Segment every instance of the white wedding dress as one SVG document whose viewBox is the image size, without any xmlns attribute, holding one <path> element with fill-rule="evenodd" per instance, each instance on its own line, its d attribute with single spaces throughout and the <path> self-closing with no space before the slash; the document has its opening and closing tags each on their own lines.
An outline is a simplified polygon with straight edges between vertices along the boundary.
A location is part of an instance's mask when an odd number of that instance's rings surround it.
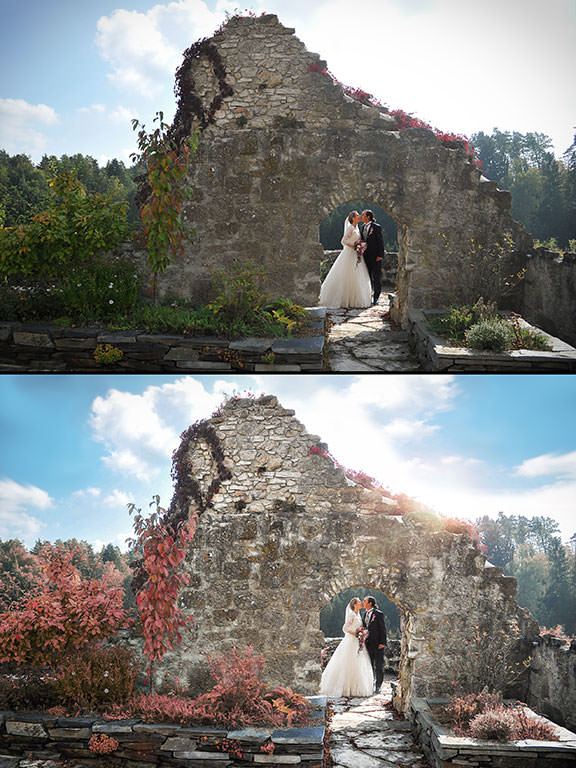
<svg viewBox="0 0 576 768">
<path fill-rule="evenodd" d="M 372 291 L 369 274 L 363 256 L 358 263 L 357 253 L 354 249 L 354 243 L 361 238 L 359 230 L 346 219 L 344 233 L 342 240 L 343 249 L 332 266 L 321 287 L 319 299 L 319 306 L 353 308 L 362 308 L 372 306 Z"/>
<path fill-rule="evenodd" d="M 349 632 L 355 633 L 362 625 L 360 617 L 348 606 L 346 612 L 346 620 L 343 628 L 344 636 L 327 665 L 322 675 L 320 693 L 330 697 L 364 697 L 373 695 L 374 681 L 372 667 L 368 652 L 364 646 L 359 653 L 359 641 L 357 637 Z"/>
</svg>

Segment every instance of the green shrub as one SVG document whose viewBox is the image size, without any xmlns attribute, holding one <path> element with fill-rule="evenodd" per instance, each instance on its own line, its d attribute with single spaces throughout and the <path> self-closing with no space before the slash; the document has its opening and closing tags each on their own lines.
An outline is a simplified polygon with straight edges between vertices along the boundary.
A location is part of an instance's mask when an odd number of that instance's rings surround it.
<svg viewBox="0 0 576 768">
<path fill-rule="evenodd" d="M 242 321 L 251 319 L 269 300 L 261 288 L 265 274 L 265 270 L 250 259 L 243 262 L 236 259 L 229 268 L 213 271 L 213 284 L 217 292 L 217 297 L 207 305 L 214 313 L 227 320 Z"/>
<path fill-rule="evenodd" d="M 498 352 L 505 350 L 509 344 L 511 339 L 511 331 L 509 325 L 504 320 L 485 320 L 477 323 L 467 330 L 465 334 L 466 343 L 470 347 L 476 349 L 486 349 Z"/>
<path fill-rule="evenodd" d="M 552 346 L 546 336 L 540 332 L 529 328 L 521 327 L 518 316 L 513 315 L 510 322 L 512 337 L 510 346 L 515 349 L 522 349 L 546 351 L 552 350 Z"/>
<path fill-rule="evenodd" d="M 19 277 L 50 278 L 65 275 L 71 264 L 82 263 L 99 251 L 113 250 L 128 234 L 127 204 L 112 193 L 100 194 L 89 194 L 72 172 L 59 171 L 49 180 L 52 198 L 48 207 L 43 211 L 33 215 L 29 223 L 15 227 L 0 227 L 0 276 L 14 275 Z"/>
<path fill-rule="evenodd" d="M 48 320 L 60 316 L 65 311 L 61 291 L 57 286 L 23 281 L 21 285 L 15 285 L 8 282 L 0 285 L 0 320 L 24 322 L 42 320 Z"/>
<path fill-rule="evenodd" d="M 89 264 L 77 266 L 70 269 L 63 285 L 62 294 L 65 314 L 84 320 L 98 320 L 105 321 L 114 317 L 132 313 L 138 305 L 142 282 L 135 267 L 127 262 L 118 261 L 111 263 L 97 260 Z"/>
<path fill-rule="evenodd" d="M 450 308 L 445 314 L 430 319 L 429 324 L 433 331 L 447 338 L 454 343 L 458 343 L 462 342 L 466 331 L 474 324 L 474 315 L 470 306 L 459 306 Z"/>
<path fill-rule="evenodd" d="M 109 344 L 98 344 L 94 351 L 93 356 L 96 362 L 105 365 L 112 365 L 122 360 L 124 354 L 122 350 Z"/>
</svg>

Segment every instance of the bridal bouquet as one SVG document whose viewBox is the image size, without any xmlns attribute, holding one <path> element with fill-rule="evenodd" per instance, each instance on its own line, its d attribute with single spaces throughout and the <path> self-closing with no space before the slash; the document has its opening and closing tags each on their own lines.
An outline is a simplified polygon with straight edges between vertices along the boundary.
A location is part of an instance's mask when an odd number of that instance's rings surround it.
<svg viewBox="0 0 576 768">
<path fill-rule="evenodd" d="M 357 254 L 357 260 L 356 264 L 358 265 L 361 261 L 362 257 L 366 250 L 367 245 L 365 241 L 359 239 L 354 243 L 354 248 Z"/>
<path fill-rule="evenodd" d="M 356 635 L 359 641 L 358 653 L 360 653 L 364 646 L 367 637 L 369 633 L 365 627 L 361 627 L 356 631 Z"/>
</svg>

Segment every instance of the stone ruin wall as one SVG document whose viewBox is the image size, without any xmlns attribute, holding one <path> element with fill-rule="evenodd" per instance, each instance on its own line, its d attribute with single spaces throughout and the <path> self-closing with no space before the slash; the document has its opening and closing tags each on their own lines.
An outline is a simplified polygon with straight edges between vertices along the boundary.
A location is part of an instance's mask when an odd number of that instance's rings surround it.
<svg viewBox="0 0 576 768">
<path fill-rule="evenodd" d="M 559 639 L 551 635 L 545 635 L 538 638 L 537 645 L 533 650 L 527 703 L 537 711 L 545 715 L 557 723 L 576 732 L 576 640 L 568 646 Z"/>
<path fill-rule="evenodd" d="M 219 415 L 209 420 L 233 477 L 222 482 L 210 508 L 201 515 L 187 561 L 192 583 L 182 592 L 182 604 L 194 617 L 194 624 L 184 634 L 182 646 L 167 656 L 157 673 L 187 680 L 196 690 L 208 686 L 206 655 L 252 646 L 267 657 L 266 678 L 269 683 L 287 685 L 303 693 L 317 693 L 320 680 L 320 655 L 324 642 L 319 615 L 324 605 L 344 588 L 358 587 L 359 593 L 374 587 L 389 595 L 403 614 L 404 624 L 400 670 L 401 691 L 396 702 L 404 708 L 409 697 L 447 694 L 455 668 L 461 665 L 475 626 L 486 635 L 496 652 L 499 638 L 508 636 L 517 623 L 523 635 L 537 634 L 537 625 L 515 601 L 516 583 L 498 568 L 486 568 L 485 559 L 466 534 L 452 534 L 443 530 L 436 515 L 424 522 L 417 514 L 395 515 L 397 502 L 351 481 L 325 456 L 308 453 L 313 446 L 323 445 L 272 397 L 230 400 Z M 190 466 L 204 493 L 216 475 L 216 465 L 209 444 L 202 438 L 188 447 Z"/>
<path fill-rule="evenodd" d="M 561 254 L 541 248 L 533 249 L 527 264 L 527 271 L 524 281 L 522 314 L 529 321 L 576 347 L 576 253 L 567 253 Z"/>
<path fill-rule="evenodd" d="M 379 107 L 365 105 L 350 97 L 326 75 L 309 69 L 326 65 L 272 15 L 257 18 L 232 18 L 212 41 L 222 59 L 233 95 L 225 97 L 212 125 L 202 132 L 197 154 L 192 160 L 187 181 L 193 197 L 185 206 L 184 219 L 197 229 L 195 238 L 186 245 L 184 256 L 161 277 L 160 288 L 165 294 L 179 291 L 200 301 L 214 295 L 210 274 L 211 267 L 231 268 L 234 258 L 251 258 L 266 269 L 266 289 L 270 294 L 287 296 L 304 305 L 315 305 L 320 290 L 319 267 L 323 254 L 318 232 L 320 222 L 337 206 L 350 200 L 374 201 L 396 219 L 399 232 L 398 320 L 408 306 L 431 307 L 444 305 L 462 266 L 462 250 L 471 237 L 486 244 L 501 240 L 503 232 L 510 233 L 520 260 L 533 243 L 522 227 L 510 218 L 510 195 L 483 179 L 464 149 L 444 147 L 433 133 L 425 129 L 393 130 L 394 120 Z M 205 110 L 219 92 L 217 78 L 206 56 L 193 60 L 183 81 L 200 97 Z M 438 233 L 446 232 L 454 252 L 447 257 Z M 180 130 L 187 117 L 179 112 L 173 129 Z"/>
</svg>

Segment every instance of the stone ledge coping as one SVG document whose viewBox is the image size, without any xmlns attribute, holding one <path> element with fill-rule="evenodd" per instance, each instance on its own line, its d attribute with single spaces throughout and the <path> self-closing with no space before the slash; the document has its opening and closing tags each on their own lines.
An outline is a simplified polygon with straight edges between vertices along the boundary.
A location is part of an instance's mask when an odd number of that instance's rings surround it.
<svg viewBox="0 0 576 768">
<path fill-rule="evenodd" d="M 319 724 L 310 727 L 281 729 L 253 727 L 228 730 L 203 726 L 193 727 L 167 723 L 150 724 L 136 718 L 114 721 L 105 721 L 100 717 L 60 717 L 38 712 L 0 711 L 0 755 L 34 759 L 45 758 L 46 750 L 67 758 L 90 758 L 97 764 L 98 754 L 89 751 L 88 742 L 93 734 L 106 734 L 114 737 L 119 743 L 119 747 L 110 757 L 130 761 L 130 766 L 157 764 L 158 760 L 163 765 L 178 760 L 178 765 L 203 766 L 220 765 L 237 766 L 255 763 L 261 765 L 304 765 L 310 768 L 322 768 L 325 727 Z M 323 696 L 308 696 L 313 708 L 313 718 L 323 720 L 327 701 Z M 222 751 L 216 748 L 224 739 L 235 742 L 243 753 L 243 758 L 235 757 L 232 752 Z M 260 747 L 269 740 L 275 744 L 274 754 L 260 753 Z"/>
<path fill-rule="evenodd" d="M 237 371 L 248 372 L 321 372 L 324 367 L 325 330 L 326 309 L 321 307 L 306 308 L 312 320 L 311 328 L 317 335 L 304 337 L 270 338 L 249 337 L 238 341 L 211 336 L 189 336 L 173 334 L 151 334 L 143 329 L 116 331 L 88 328 L 69 328 L 41 323 L 0 322 L 0 371 L 63 371 L 86 372 L 106 371 L 135 372 Z M 107 365 L 97 363 L 92 356 L 97 344 L 110 344 L 122 350 L 124 357 L 118 363 Z M 273 360 L 262 359 L 272 354 Z"/>
<path fill-rule="evenodd" d="M 576 371 L 576 349 L 567 343 L 520 319 L 521 326 L 537 331 L 545 336 L 552 346 L 552 351 L 522 350 L 513 350 L 501 352 L 494 352 L 487 350 L 474 350 L 469 348 L 448 346 L 445 339 L 434 334 L 429 327 L 427 321 L 429 316 L 442 314 L 444 310 L 426 310 L 409 308 L 406 315 L 412 345 L 416 350 L 425 370 L 434 371 L 477 371 L 482 370 L 512 373 L 516 370 L 547 370 L 572 372 Z"/>
<path fill-rule="evenodd" d="M 449 698 L 412 698 L 409 703 L 409 710 L 414 732 L 422 747 L 434 766 L 439 765 L 445 766 L 466 764 L 476 756 L 484 762 L 492 756 L 506 756 L 510 761 L 510 767 L 523 768 L 523 760 L 531 759 L 555 760 L 554 764 L 559 766 L 559 758 L 576 767 L 576 734 L 553 723 L 560 741 L 519 740 L 508 742 L 485 741 L 471 738 L 454 736 L 451 731 L 436 721 L 432 712 L 430 704 L 448 704 Z M 534 712 L 529 707 L 524 707 L 525 712 L 539 719 L 552 722 Z"/>
</svg>

